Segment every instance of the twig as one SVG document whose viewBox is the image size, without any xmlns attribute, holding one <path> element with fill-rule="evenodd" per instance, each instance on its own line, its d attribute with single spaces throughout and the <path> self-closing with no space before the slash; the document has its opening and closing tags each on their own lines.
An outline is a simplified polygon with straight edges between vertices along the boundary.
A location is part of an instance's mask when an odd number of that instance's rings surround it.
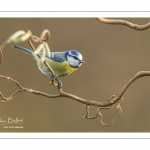
<svg viewBox="0 0 150 150">
<path fill-rule="evenodd" d="M 100 109 L 98 114 L 99 115 L 99 119 L 102 125 L 107 126 L 111 126 L 119 117 L 122 113 L 122 109 L 120 105 L 118 108 L 119 109 L 119 113 L 115 116 L 109 124 L 104 123 L 102 119 L 102 115 L 100 111 Z"/>
<path fill-rule="evenodd" d="M 0 65 L 1 63 L 3 58 L 3 54 L 1 50 L 0 51 Z"/>
<path fill-rule="evenodd" d="M 19 82 L 18 82 L 15 80 L 13 78 L 1 75 L 0 74 L 0 78 L 3 78 L 9 80 L 14 83 L 19 87 L 17 88 L 23 89 Z"/>
<path fill-rule="evenodd" d="M 31 41 L 30 37 L 28 40 L 28 43 L 32 50 L 35 51 L 35 48 L 32 42 Z"/>
<path fill-rule="evenodd" d="M 49 30 L 45 29 L 41 34 L 40 37 L 34 36 L 36 35 L 31 35 L 30 39 L 33 41 L 37 43 L 39 42 L 46 41 L 50 38 L 50 34 Z"/>
<path fill-rule="evenodd" d="M 85 105 L 86 113 L 83 117 L 84 118 L 90 119 L 94 119 L 99 116 L 98 115 L 99 108 L 98 107 L 97 112 L 95 116 L 91 117 L 89 115 L 89 106 L 87 105 Z"/>
<path fill-rule="evenodd" d="M 14 97 L 20 92 L 24 90 L 20 89 L 18 90 L 8 97 L 6 99 L 0 91 L 0 97 L 2 98 L 1 102 L 7 102 L 13 99 L 13 97 Z"/>
<path fill-rule="evenodd" d="M 96 18 L 97 20 L 103 23 L 110 24 L 120 25 L 124 25 L 136 30 L 145 30 L 149 28 L 150 28 L 150 22 L 146 24 L 142 25 L 135 24 L 128 21 L 123 20 L 119 20 L 115 19 L 117 20 L 112 19 L 108 19 L 99 17 L 100 18 Z"/>
<path fill-rule="evenodd" d="M 4 41 L 3 44 L 0 45 L 0 65 L 3 59 L 3 55 L 2 50 L 3 49 L 6 47 L 7 43 L 7 41 L 8 39 Z"/>
</svg>

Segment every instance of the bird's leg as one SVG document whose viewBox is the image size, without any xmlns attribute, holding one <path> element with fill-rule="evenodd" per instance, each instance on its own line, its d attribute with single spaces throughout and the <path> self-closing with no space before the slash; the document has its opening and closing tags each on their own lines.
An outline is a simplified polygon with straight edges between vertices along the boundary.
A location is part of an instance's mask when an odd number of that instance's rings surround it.
<svg viewBox="0 0 150 150">
<path fill-rule="evenodd" d="M 58 75 L 54 74 L 56 75 L 53 77 L 50 76 L 49 78 L 52 82 L 54 79 L 57 83 L 58 90 L 59 89 L 63 88 L 62 87 L 62 82 L 58 79 Z M 50 83 L 52 83 L 51 81 Z"/>
<path fill-rule="evenodd" d="M 58 86 L 57 85 L 58 89 L 61 89 L 62 87 L 62 83 L 58 78 L 56 79 Z"/>
<path fill-rule="evenodd" d="M 54 77 L 50 76 L 49 77 L 50 80 L 52 81 L 58 78 L 58 75 L 55 74 Z"/>
</svg>

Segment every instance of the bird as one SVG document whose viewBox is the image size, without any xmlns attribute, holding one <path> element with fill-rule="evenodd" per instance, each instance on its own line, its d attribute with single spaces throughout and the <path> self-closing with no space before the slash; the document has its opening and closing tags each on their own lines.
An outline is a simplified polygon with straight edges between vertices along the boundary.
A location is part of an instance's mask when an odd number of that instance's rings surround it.
<svg viewBox="0 0 150 150">
<path fill-rule="evenodd" d="M 50 52 L 50 53 L 49 57 L 46 53 L 45 59 L 50 66 L 53 70 L 56 76 L 57 77 L 61 77 L 66 76 L 72 73 L 80 68 L 84 61 L 82 55 L 79 51 L 75 50 L 68 50 L 70 51 L 56 52 Z M 33 56 L 33 58 L 37 61 L 38 69 L 44 74 L 48 76 L 50 80 L 54 80 L 53 79 L 51 72 L 45 65 L 43 62 L 39 61 L 41 59 L 32 54 L 35 52 L 31 50 L 20 46 L 18 45 L 12 45 L 12 47 L 22 51 Z M 42 55 L 42 52 L 38 53 L 41 55 Z"/>
</svg>

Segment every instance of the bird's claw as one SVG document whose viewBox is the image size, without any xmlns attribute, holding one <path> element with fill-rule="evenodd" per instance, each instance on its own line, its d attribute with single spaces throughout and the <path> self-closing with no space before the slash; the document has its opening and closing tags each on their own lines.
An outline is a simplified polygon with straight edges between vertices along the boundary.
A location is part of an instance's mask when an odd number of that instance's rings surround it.
<svg viewBox="0 0 150 150">
<path fill-rule="evenodd" d="M 61 89 L 62 87 L 62 82 L 58 79 L 58 75 L 54 75 L 54 77 L 50 77 L 51 82 L 52 81 L 55 80 L 56 81 L 58 86 L 57 85 L 58 89 Z"/>
<path fill-rule="evenodd" d="M 60 89 L 62 88 L 62 82 L 58 79 L 56 79 L 58 86 L 57 85 L 58 89 Z"/>
<path fill-rule="evenodd" d="M 54 77 L 53 77 L 48 78 L 52 81 L 58 79 L 58 75 L 55 74 Z"/>
</svg>

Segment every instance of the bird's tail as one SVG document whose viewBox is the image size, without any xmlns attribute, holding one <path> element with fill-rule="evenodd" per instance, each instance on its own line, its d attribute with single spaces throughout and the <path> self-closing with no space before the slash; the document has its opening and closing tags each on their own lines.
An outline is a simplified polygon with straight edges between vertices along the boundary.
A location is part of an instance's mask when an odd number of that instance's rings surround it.
<svg viewBox="0 0 150 150">
<path fill-rule="evenodd" d="M 12 47 L 20 50 L 28 54 L 32 54 L 33 52 L 33 51 L 20 46 L 16 45 L 12 45 Z"/>
</svg>

